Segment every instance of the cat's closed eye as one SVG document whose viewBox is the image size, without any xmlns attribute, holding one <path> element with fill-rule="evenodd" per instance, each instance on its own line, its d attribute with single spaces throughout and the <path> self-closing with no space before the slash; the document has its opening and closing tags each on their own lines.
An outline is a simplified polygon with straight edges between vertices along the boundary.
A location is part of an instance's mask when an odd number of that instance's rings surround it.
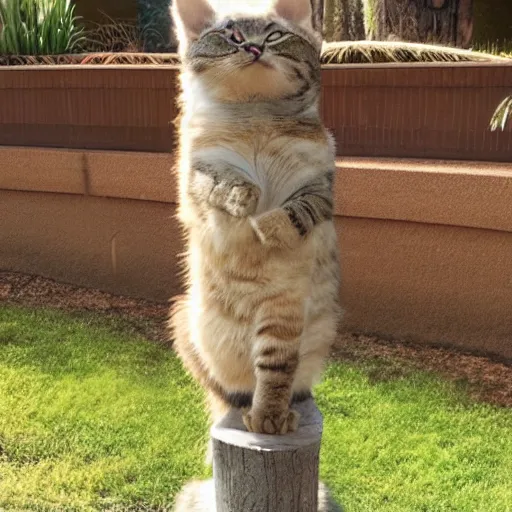
<svg viewBox="0 0 512 512">
<path fill-rule="evenodd" d="M 284 36 L 283 32 L 279 31 L 275 31 L 273 32 L 267 36 L 266 41 L 269 42 L 274 42 L 280 39 Z"/>
</svg>

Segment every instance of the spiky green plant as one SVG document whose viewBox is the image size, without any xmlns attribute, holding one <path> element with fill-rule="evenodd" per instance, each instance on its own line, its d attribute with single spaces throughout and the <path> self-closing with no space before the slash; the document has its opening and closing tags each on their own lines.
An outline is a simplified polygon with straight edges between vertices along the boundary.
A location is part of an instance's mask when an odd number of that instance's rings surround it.
<svg viewBox="0 0 512 512">
<path fill-rule="evenodd" d="M 326 43 L 323 48 L 321 59 L 323 64 L 386 63 L 401 62 L 405 63 L 420 62 L 451 62 L 472 61 L 509 60 L 494 55 L 481 53 L 444 46 L 403 42 L 379 41 L 345 41 L 341 42 Z"/>
<path fill-rule="evenodd" d="M 499 129 L 503 131 L 505 128 L 509 120 L 512 119 L 512 95 L 504 99 L 497 108 L 492 117 L 490 125 L 491 130 L 495 131 Z"/>
<path fill-rule="evenodd" d="M 83 29 L 77 22 L 78 18 L 74 14 L 74 7 L 69 0 L 0 0 L 0 54 L 7 55 L 51 55 L 71 53 L 78 49 L 84 38 Z"/>
</svg>

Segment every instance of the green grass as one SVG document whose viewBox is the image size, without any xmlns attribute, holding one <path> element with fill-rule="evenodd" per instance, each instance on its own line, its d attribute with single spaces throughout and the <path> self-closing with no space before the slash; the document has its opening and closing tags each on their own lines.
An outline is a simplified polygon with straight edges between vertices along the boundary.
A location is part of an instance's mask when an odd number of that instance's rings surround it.
<svg viewBox="0 0 512 512">
<path fill-rule="evenodd" d="M 89 317 L 74 318 L 61 313 L 4 307 L 0 311 L 0 510 L 80 511 L 116 509 L 123 510 L 165 509 L 185 481 L 196 475 L 203 475 L 206 426 L 201 395 L 181 369 L 180 363 L 168 349 L 146 341 L 115 321 L 95 321 Z"/>
<path fill-rule="evenodd" d="M 200 392 L 185 374 L 172 352 L 135 334 L 132 327 L 120 320 L 4 306 L 0 310 L 0 510 L 58 511 L 135 510 L 169 511 L 176 493 L 188 478 L 209 476 L 203 465 L 207 426 Z M 325 417 L 321 473 L 347 511 L 504 512 L 512 509 L 512 411 L 471 402 L 461 385 L 448 384 L 437 377 L 399 366 L 390 368 L 380 360 L 364 364 L 332 363 L 317 390 L 317 401 Z"/>
<path fill-rule="evenodd" d="M 332 487 L 334 493 L 346 507 L 346 511 L 463 512 L 503 512 L 512 510 L 512 411 L 470 402 L 462 389 L 421 372 L 411 371 L 400 377 L 375 381 L 372 376 L 382 370 L 380 362 L 362 369 L 345 364 L 332 365 L 328 370 L 324 381 L 317 389 L 317 403 L 324 414 L 325 426 L 322 454 L 323 477 Z"/>
</svg>

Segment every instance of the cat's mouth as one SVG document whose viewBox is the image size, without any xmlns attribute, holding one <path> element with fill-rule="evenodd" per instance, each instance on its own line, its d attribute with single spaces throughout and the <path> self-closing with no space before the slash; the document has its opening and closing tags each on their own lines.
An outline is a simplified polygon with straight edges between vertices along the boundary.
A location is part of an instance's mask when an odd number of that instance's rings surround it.
<svg viewBox="0 0 512 512">
<path fill-rule="evenodd" d="M 247 43 L 243 45 L 243 50 L 248 53 L 253 55 L 253 57 L 255 61 L 260 59 L 260 58 L 263 54 L 263 47 L 257 44 L 251 43 Z"/>
<path fill-rule="evenodd" d="M 252 54 L 252 56 L 247 60 L 244 59 L 245 61 L 243 65 L 244 67 L 258 65 L 271 69 L 274 69 L 275 67 L 267 56 L 263 54 Z"/>
<path fill-rule="evenodd" d="M 266 67 L 271 68 L 275 67 L 268 61 L 265 54 L 263 46 L 253 43 L 248 42 L 242 45 L 241 49 L 249 55 L 251 59 L 246 65 L 260 64 Z"/>
<path fill-rule="evenodd" d="M 270 69 L 274 69 L 274 67 L 272 63 L 265 59 L 252 59 L 244 64 L 244 67 L 255 66 L 260 65 L 266 68 Z"/>
</svg>

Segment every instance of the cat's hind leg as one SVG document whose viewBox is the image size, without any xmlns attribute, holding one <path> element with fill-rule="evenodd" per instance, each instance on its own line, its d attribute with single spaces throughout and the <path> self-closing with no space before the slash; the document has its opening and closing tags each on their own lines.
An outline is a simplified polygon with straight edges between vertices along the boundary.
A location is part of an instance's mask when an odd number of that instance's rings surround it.
<svg viewBox="0 0 512 512">
<path fill-rule="evenodd" d="M 256 379 L 256 387 L 251 408 L 243 417 L 244 423 L 248 430 L 253 432 L 271 434 L 284 434 L 295 431 L 298 427 L 299 415 L 296 411 L 290 408 L 292 393 L 292 388 L 299 361 L 300 342 L 304 327 L 304 305 L 301 299 L 285 292 L 282 296 L 268 301 L 261 305 L 256 324 L 256 335 L 253 351 L 253 356 Z"/>
</svg>

